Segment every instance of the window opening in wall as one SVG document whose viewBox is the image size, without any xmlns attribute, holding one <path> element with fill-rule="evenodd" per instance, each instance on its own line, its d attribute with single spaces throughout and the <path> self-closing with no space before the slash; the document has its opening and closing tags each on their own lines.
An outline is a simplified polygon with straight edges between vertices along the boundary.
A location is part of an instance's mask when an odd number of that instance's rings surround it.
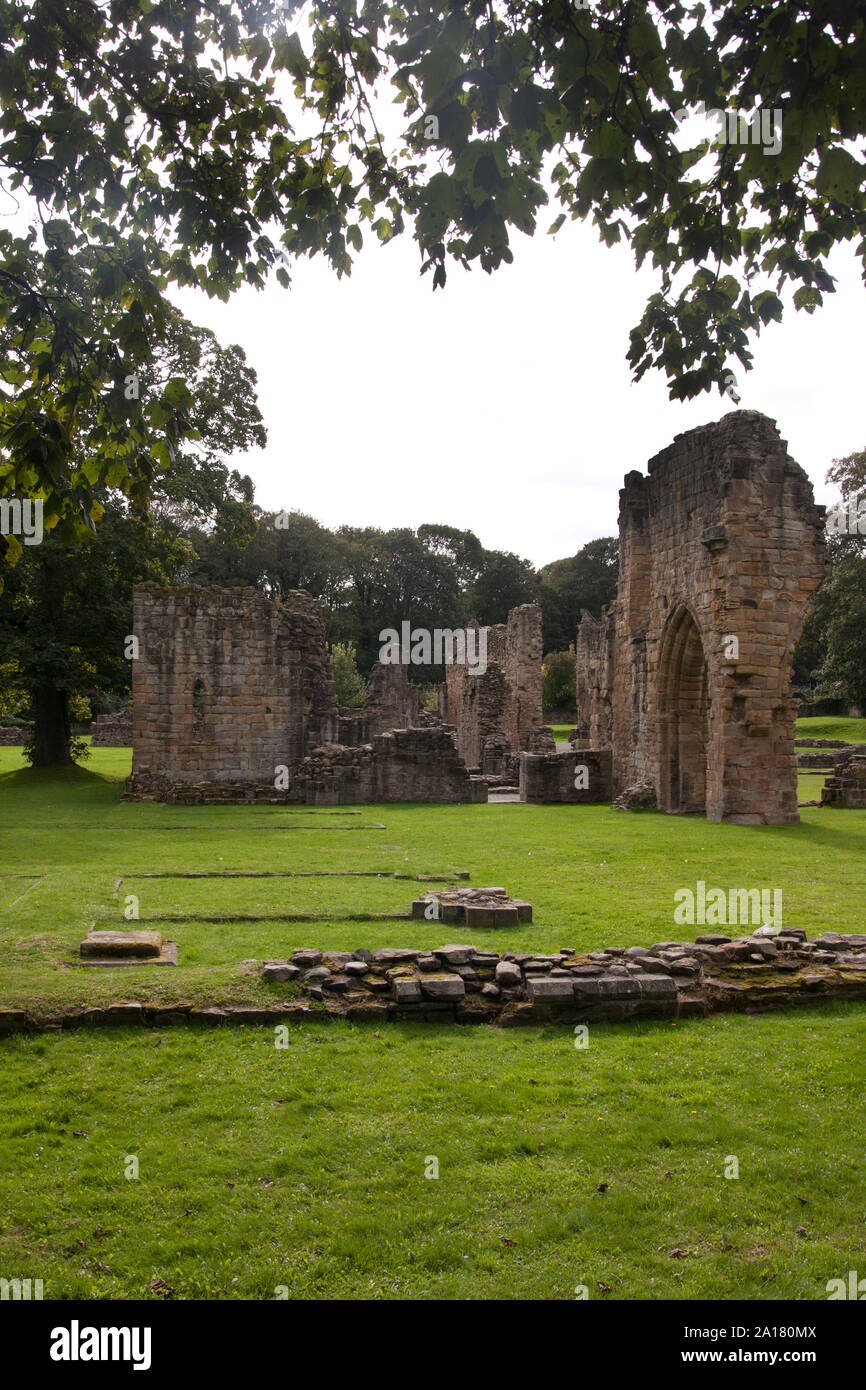
<svg viewBox="0 0 866 1390">
<path fill-rule="evenodd" d="M 204 719 L 204 683 L 199 677 L 195 682 L 193 688 L 193 723 L 196 730 L 201 731 Z"/>
</svg>

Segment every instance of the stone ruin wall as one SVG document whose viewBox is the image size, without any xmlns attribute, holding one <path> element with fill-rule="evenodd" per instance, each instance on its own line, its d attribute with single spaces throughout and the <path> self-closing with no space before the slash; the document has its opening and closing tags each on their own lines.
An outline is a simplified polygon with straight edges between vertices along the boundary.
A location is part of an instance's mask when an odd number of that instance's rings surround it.
<svg viewBox="0 0 866 1390">
<path fill-rule="evenodd" d="M 542 691 L 542 615 L 539 605 L 525 604 L 510 610 L 506 624 L 492 625 L 480 630 L 474 622 L 469 628 L 487 633 L 487 667 L 483 674 L 474 675 L 466 665 L 451 663 L 446 666 L 446 680 L 440 688 L 440 716 L 446 724 L 456 727 L 457 748 L 466 765 L 490 776 L 506 772 L 515 756 L 526 749 L 553 751 L 553 736 L 543 734 Z"/>
<path fill-rule="evenodd" d="M 344 745 L 355 746 L 368 743 L 377 735 L 393 729 L 405 729 L 418 727 L 423 723 L 419 687 L 409 681 L 405 665 L 398 663 L 383 664 L 377 661 L 372 668 L 362 705 L 356 708 L 341 707 L 339 711 L 339 742 Z"/>
<path fill-rule="evenodd" d="M 128 1025 L 264 1025 L 322 1022 L 337 1018 L 373 1023 L 410 1021 L 512 1027 L 548 1021 L 564 1024 L 628 1021 L 639 1018 L 707 1018 L 728 1010 L 755 1013 L 866 998 L 866 935 L 826 932 L 809 940 L 805 930 L 786 929 L 773 939 L 721 935 L 698 936 L 696 942 L 661 942 L 649 947 L 612 947 L 582 953 L 566 946 L 553 953 L 494 951 L 467 944 L 451 944 L 429 949 L 389 947 L 348 952 L 297 946 L 290 960 L 273 959 L 261 964 L 261 977 L 276 991 L 270 1000 L 218 1006 L 167 1000 L 109 1003 L 98 1007 L 67 1008 L 61 1013 L 0 1007 L 0 1036 L 34 1031 Z"/>
<path fill-rule="evenodd" d="M 825 781 L 821 794 L 821 805 L 862 809 L 866 809 L 866 759 L 861 746 L 853 746 L 850 753 L 844 754 L 840 757 L 832 773 Z"/>
<path fill-rule="evenodd" d="M 520 801 L 537 804 L 554 802 L 595 803 L 610 801 L 612 797 L 612 756 L 610 750 L 589 750 L 576 754 L 570 751 L 545 754 L 525 752 L 520 755 Z M 576 785 L 575 771 L 579 765 L 586 769 L 586 787 Z"/>
<path fill-rule="evenodd" d="M 616 626 L 613 616 L 615 609 L 615 601 L 604 609 L 601 623 L 584 609 L 578 631 L 576 649 L 576 690 L 577 722 L 571 741 L 575 747 L 599 748 L 610 749 L 612 741 L 612 699 L 615 658 Z"/>
<path fill-rule="evenodd" d="M 327 746 L 317 749 L 305 759 L 291 785 L 292 797 L 308 805 L 321 806 L 390 802 L 463 803 L 488 800 L 485 779 L 471 776 L 456 749 L 453 729 L 440 726 L 433 728 L 394 729 L 374 736 L 371 744 L 359 747 Z"/>
<path fill-rule="evenodd" d="M 336 739 L 338 718 L 336 694 L 325 643 L 324 626 L 316 601 L 303 591 L 293 591 L 274 603 L 252 588 L 166 587 L 143 583 L 135 587 L 133 631 L 140 641 L 139 658 L 133 662 L 133 769 L 127 793 L 147 795 L 177 786 L 223 782 L 242 789 L 273 786 L 277 767 L 296 770 L 310 749 Z M 204 713 L 197 713 L 195 695 L 198 686 Z"/>
<path fill-rule="evenodd" d="M 709 819 L 745 824 L 791 823 L 798 821 L 794 737 L 796 702 L 789 694 L 793 655 L 814 592 L 824 575 L 823 508 L 816 506 L 808 476 L 790 457 L 774 423 L 756 412 L 742 411 L 682 435 L 650 461 L 648 475 L 628 473 L 620 497 L 620 576 L 616 601 L 605 609 L 599 624 L 585 618 L 581 624 L 576 662 L 579 731 L 593 747 L 612 749 L 614 796 L 639 783 L 652 782 L 661 810 L 705 812 Z M 723 638 L 735 636 L 740 648 L 736 659 L 726 656 Z"/>
<path fill-rule="evenodd" d="M 505 731 L 516 751 L 526 750 L 533 741 L 533 737 L 543 725 L 542 686 L 542 661 L 543 653 L 542 612 L 537 604 L 524 604 L 509 611 L 506 629 L 505 672 L 508 694 L 505 711 Z"/>
<path fill-rule="evenodd" d="M 133 630 L 141 646 L 133 667 L 133 770 L 125 791 L 130 798 L 198 804 L 234 803 L 239 801 L 325 805 L 395 801 L 466 802 L 486 800 L 486 783 L 471 777 L 457 751 L 454 730 L 432 722 L 420 709 L 420 694 L 401 665 L 375 666 L 362 708 L 339 712 L 319 604 L 304 591 L 292 591 L 275 603 L 251 588 L 190 587 L 174 589 L 145 583 L 135 588 Z"/>
</svg>

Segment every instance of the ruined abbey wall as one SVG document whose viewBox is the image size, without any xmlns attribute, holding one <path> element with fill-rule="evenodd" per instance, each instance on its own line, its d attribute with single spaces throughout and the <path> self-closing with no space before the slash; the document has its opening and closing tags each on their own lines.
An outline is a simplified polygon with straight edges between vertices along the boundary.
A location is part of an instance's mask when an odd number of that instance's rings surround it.
<svg viewBox="0 0 866 1390">
<path fill-rule="evenodd" d="M 406 666 L 401 663 L 386 663 L 376 662 L 371 671 L 363 703 L 357 708 L 341 708 L 339 714 L 339 743 L 354 746 L 370 742 L 376 735 L 392 730 L 418 727 L 422 723 L 419 687 L 409 681 Z"/>
<path fill-rule="evenodd" d="M 446 666 L 446 679 L 440 690 L 440 714 L 445 723 L 455 726 L 458 751 L 466 764 L 488 773 L 498 773 L 508 750 L 515 754 L 535 746 L 543 724 L 542 703 L 542 614 L 538 604 L 525 604 L 510 610 L 506 624 L 493 625 L 477 630 L 486 634 L 486 671 L 474 675 L 471 666 L 455 663 Z"/>
<path fill-rule="evenodd" d="M 576 661 L 579 736 L 591 747 L 612 749 L 614 796 L 639 783 L 652 783 L 661 810 L 705 812 L 709 819 L 748 824 L 796 822 L 795 702 L 789 694 L 793 655 L 814 592 L 824 575 L 823 508 L 816 506 L 808 477 L 789 455 L 774 423 L 755 411 L 739 411 L 717 423 L 683 434 L 650 461 L 647 475 L 629 473 L 620 494 L 620 573 L 617 600 L 604 610 L 600 624 L 585 616 L 580 628 Z"/>
<path fill-rule="evenodd" d="M 336 739 L 338 720 L 337 701 L 318 603 L 306 592 L 289 592 L 281 602 L 272 602 L 254 589 L 202 587 L 163 588 L 153 583 L 135 587 L 133 631 L 139 642 L 139 656 L 133 663 L 133 769 L 127 791 L 133 795 L 159 784 L 230 783 L 238 787 L 273 786 L 277 767 L 295 770 L 312 747 Z"/>
</svg>

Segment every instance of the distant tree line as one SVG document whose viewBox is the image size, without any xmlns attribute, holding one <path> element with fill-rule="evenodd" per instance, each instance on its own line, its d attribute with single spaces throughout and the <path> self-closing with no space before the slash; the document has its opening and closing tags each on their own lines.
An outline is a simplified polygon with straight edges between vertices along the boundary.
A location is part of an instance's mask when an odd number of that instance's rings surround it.
<svg viewBox="0 0 866 1390">
<path fill-rule="evenodd" d="M 273 513 L 254 508 L 257 528 L 250 542 L 242 548 L 229 539 L 201 529 L 189 536 L 197 557 L 184 573 L 185 582 L 227 585 L 250 585 L 271 596 L 304 588 L 320 601 L 329 642 L 353 646 L 361 674 L 367 676 L 379 653 L 379 632 L 409 619 L 418 628 L 457 628 L 475 620 L 483 624 L 505 623 L 510 609 L 525 603 L 538 603 L 542 610 L 545 653 L 573 645 L 583 607 L 595 614 L 615 595 L 617 578 L 617 541 L 611 537 L 591 542 L 576 555 L 535 570 L 529 561 L 511 552 L 485 549 L 475 533 L 438 523 L 390 530 L 344 526 L 331 530 L 303 512 Z"/>
</svg>

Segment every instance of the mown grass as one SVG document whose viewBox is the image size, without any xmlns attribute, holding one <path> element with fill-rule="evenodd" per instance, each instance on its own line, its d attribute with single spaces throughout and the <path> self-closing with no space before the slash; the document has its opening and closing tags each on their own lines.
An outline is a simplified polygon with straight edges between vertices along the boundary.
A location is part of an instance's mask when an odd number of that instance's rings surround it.
<svg viewBox="0 0 866 1390">
<path fill-rule="evenodd" d="M 582 1284 L 594 1299 L 823 1299 L 828 1280 L 862 1266 L 866 1213 L 862 1160 L 866 1126 L 862 1107 L 863 1013 L 855 1004 L 788 1016 L 592 1027 L 587 1050 L 575 1049 L 571 1029 L 552 1026 L 518 1031 L 392 1024 L 379 1029 L 333 1022 L 290 1029 L 288 1048 L 276 1050 L 272 1029 L 112 1031 L 10 1039 L 3 1043 L 0 1209 L 0 1266 L 5 1276 L 43 1278 L 46 1298 L 272 1298 L 283 1287 L 291 1298 L 432 1299 L 571 1299 Z"/>
<path fill-rule="evenodd" d="M 567 741 L 570 734 L 574 728 L 574 724 L 567 725 L 550 725 L 555 740 L 560 741 Z"/>
<path fill-rule="evenodd" d="M 80 1031 L 0 1040 L 0 1275 L 44 1279 L 46 1297 L 270 1298 L 282 1286 L 295 1298 L 571 1298 L 580 1283 L 596 1298 L 825 1298 L 827 1281 L 862 1265 L 866 1215 L 862 1162 L 864 1010 L 852 1003 L 775 1016 L 592 1027 L 589 1050 L 577 1050 L 571 1028 L 551 1025 L 508 1031 L 484 1027 L 318 1022 L 291 1028 L 283 1051 L 269 1028 Z M 87 767 L 50 775 L 23 769 L 14 748 L 0 751 L 0 1005 L 43 1012 L 115 999 L 227 1002 L 287 998 L 293 987 L 264 985 L 245 961 L 283 955 L 299 944 L 346 948 L 465 940 L 467 930 L 423 922 L 350 922 L 344 914 L 407 907 L 419 885 L 390 878 L 145 879 L 154 872 L 347 870 L 444 874 L 468 869 L 473 884 L 501 884 L 536 908 L 532 926 L 472 933 L 473 942 L 497 949 L 644 943 L 695 935 L 673 921 L 673 893 L 699 879 L 722 886 L 782 886 L 786 922 L 815 931 L 862 929 L 866 812 L 805 810 L 800 826 L 754 829 L 591 806 L 379 806 L 349 817 L 263 807 L 183 808 L 119 802 L 129 750 L 96 748 Z M 163 931 L 179 943 L 179 968 L 76 969 L 76 947 L 91 922 L 121 927 L 127 894 L 139 897 L 140 920 L 174 911 L 190 916 Z M 270 921 L 205 923 L 194 915 L 256 911 Z M 322 914 L 310 924 L 273 921 L 289 908 Z M 123 1176 L 129 1154 L 140 1162 L 137 1181 Z M 730 1156 L 739 1159 L 740 1179 L 723 1177 Z M 423 1177 L 435 1155 L 440 1178 Z"/>
</svg>

